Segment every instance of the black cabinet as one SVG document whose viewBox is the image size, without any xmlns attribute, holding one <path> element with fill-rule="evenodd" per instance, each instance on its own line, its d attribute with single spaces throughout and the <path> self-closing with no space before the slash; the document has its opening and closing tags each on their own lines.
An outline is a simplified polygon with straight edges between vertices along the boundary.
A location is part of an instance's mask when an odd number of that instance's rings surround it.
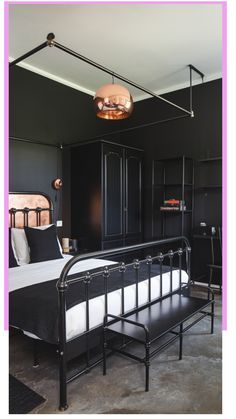
<svg viewBox="0 0 236 419">
<path fill-rule="evenodd" d="M 114 240 L 123 239 L 124 226 L 124 187 L 123 182 L 124 174 L 123 151 L 121 147 L 108 144 L 104 144 L 101 151 L 102 152 L 103 168 L 102 178 L 103 188 L 103 219 L 102 240 Z"/>
<path fill-rule="evenodd" d="M 91 250 L 100 249 L 107 249 L 137 243 L 142 241 L 142 150 L 135 149 L 104 141 L 99 141 L 92 143 L 84 144 L 80 146 L 73 148 L 71 152 L 71 193 L 72 199 L 71 224 L 72 236 L 78 238 L 81 245 Z"/>
<path fill-rule="evenodd" d="M 194 164 L 192 159 L 184 156 L 180 157 L 160 160 L 153 160 L 152 165 L 152 238 L 163 237 L 171 237 L 180 235 L 184 235 L 190 238 L 192 226 L 193 200 Z M 181 205 L 178 205 L 176 209 L 169 206 L 165 206 L 164 203 L 170 200 L 176 200 L 181 201 Z"/>
</svg>

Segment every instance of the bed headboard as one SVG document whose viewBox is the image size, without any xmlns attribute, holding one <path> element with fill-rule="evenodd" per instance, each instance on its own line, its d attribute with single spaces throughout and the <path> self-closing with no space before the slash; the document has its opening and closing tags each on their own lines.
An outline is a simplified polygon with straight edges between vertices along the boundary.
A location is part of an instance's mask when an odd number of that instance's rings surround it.
<svg viewBox="0 0 236 419">
<path fill-rule="evenodd" d="M 23 228 L 26 226 L 32 227 L 49 224 L 53 223 L 53 205 L 51 200 L 48 196 L 43 193 L 39 192 L 9 192 L 9 227 Z"/>
</svg>

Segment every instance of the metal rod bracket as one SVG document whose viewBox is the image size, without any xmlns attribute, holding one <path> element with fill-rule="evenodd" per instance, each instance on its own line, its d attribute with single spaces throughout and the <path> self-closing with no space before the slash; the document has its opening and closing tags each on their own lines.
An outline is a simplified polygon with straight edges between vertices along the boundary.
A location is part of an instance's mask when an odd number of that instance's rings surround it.
<svg viewBox="0 0 236 419">
<path fill-rule="evenodd" d="M 55 45 L 54 41 L 55 37 L 54 33 L 49 33 L 47 36 L 47 44 L 49 47 L 53 47 Z"/>
</svg>

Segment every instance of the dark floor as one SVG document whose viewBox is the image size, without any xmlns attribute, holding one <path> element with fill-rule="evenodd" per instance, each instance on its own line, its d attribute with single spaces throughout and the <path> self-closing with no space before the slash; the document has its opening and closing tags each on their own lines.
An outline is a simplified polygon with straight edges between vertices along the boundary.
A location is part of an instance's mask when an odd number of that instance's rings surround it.
<svg viewBox="0 0 236 419">
<path fill-rule="evenodd" d="M 150 372 L 150 392 L 144 392 L 144 366 L 129 359 L 113 356 L 109 358 L 107 376 L 103 377 L 101 366 L 94 368 L 89 374 L 81 376 L 79 379 L 68 385 L 68 396 L 69 408 L 65 413 L 110 413 L 139 413 L 168 414 L 221 413 L 222 405 L 221 391 L 222 379 L 222 366 L 221 353 L 222 345 L 221 322 L 221 300 L 218 294 L 216 298 L 216 306 L 215 331 L 214 335 L 210 335 L 210 318 L 206 318 L 196 325 L 185 334 L 183 344 L 183 359 L 178 361 L 178 343 L 176 342 L 157 357 L 152 360 Z M 28 339 L 20 335 L 10 336 L 10 372 L 20 380 L 45 398 L 46 402 L 31 413 L 58 413 L 58 378 L 57 364 L 53 355 L 52 351 L 42 350 L 40 366 L 36 369 L 32 368 L 32 361 L 31 344 Z"/>
</svg>

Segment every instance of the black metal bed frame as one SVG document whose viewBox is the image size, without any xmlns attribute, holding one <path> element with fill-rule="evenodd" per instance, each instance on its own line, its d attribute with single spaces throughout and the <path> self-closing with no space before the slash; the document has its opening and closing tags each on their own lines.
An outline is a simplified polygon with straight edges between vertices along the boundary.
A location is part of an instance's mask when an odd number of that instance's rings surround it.
<svg viewBox="0 0 236 419">
<path fill-rule="evenodd" d="M 60 410 L 66 410 L 68 406 L 67 401 L 67 384 L 79 377 L 81 374 L 89 372 L 92 368 L 103 362 L 103 356 L 94 362 L 91 362 L 90 355 L 90 351 L 93 343 L 94 335 L 102 337 L 103 325 L 90 329 L 89 306 L 89 285 L 94 278 L 102 275 L 104 280 L 103 282 L 105 301 L 105 310 L 104 315 L 108 315 L 108 285 L 109 277 L 112 272 L 120 272 L 121 280 L 121 316 L 126 316 L 148 305 L 161 300 L 167 296 L 175 294 L 191 283 L 190 274 L 190 255 L 191 249 L 187 238 L 183 236 L 171 238 L 104 251 L 100 251 L 76 256 L 69 260 L 62 271 L 59 281 L 57 282 L 59 313 L 59 343 L 58 350 L 59 356 L 60 402 L 59 406 Z M 66 297 L 70 284 L 83 282 L 85 287 L 86 321 L 86 331 L 78 336 L 67 341 L 66 336 Z M 149 255 L 139 260 L 135 259 L 133 263 L 126 263 L 122 262 L 107 266 L 104 262 L 104 267 L 86 272 L 76 278 L 69 278 L 68 276 L 72 267 L 79 262 L 92 258 L 105 258 L 126 255 L 129 253 L 137 251 L 143 251 L 157 247 L 159 248 L 173 243 L 181 243 L 181 247 L 174 251 L 170 250 L 165 253 L 159 252 L 153 256 Z M 124 278 L 127 267 L 132 267 L 134 271 L 135 297 L 136 302 L 135 308 L 125 313 L 124 294 Z M 148 292 L 148 302 L 139 306 L 139 271 L 141 264 L 145 264 L 147 268 Z M 151 266 L 154 261 L 160 264 L 160 297 L 151 300 Z M 78 371 L 71 376 L 67 377 L 67 365 L 68 361 L 84 352 L 86 352 L 86 365 L 82 370 Z M 168 294 L 163 295 L 163 262 L 167 259 L 170 270 L 170 290 Z M 174 257 L 178 257 L 179 284 L 177 289 L 173 290 L 173 261 Z M 182 260 L 184 253 L 186 261 L 186 268 L 188 276 L 188 283 L 183 285 L 181 276 L 183 263 Z"/>
<path fill-rule="evenodd" d="M 188 239 L 183 236 L 176 237 L 109 250 L 77 255 L 70 259 L 64 267 L 57 283 L 58 299 L 58 344 L 50 346 L 56 347 L 56 351 L 59 357 L 59 381 L 60 385 L 59 406 L 59 410 L 66 410 L 68 406 L 67 401 L 67 385 L 74 380 L 83 374 L 88 372 L 94 367 L 103 362 L 102 340 L 103 338 L 103 324 L 90 329 L 89 306 L 89 285 L 93 279 L 99 276 L 103 275 L 103 281 L 105 304 L 105 309 L 104 311 L 105 319 L 108 314 L 108 287 L 109 277 L 112 272 L 119 272 L 121 280 L 120 282 L 121 296 L 121 317 L 125 318 L 135 312 L 159 301 L 167 297 L 180 292 L 191 284 L 190 259 L 191 250 Z M 79 335 L 67 340 L 66 335 L 66 323 L 67 293 L 69 292 L 70 284 L 84 282 L 85 292 L 86 316 L 86 331 Z M 105 262 L 102 268 L 94 268 L 89 271 L 78 274 L 78 277 L 68 277 L 72 267 L 79 262 L 93 258 L 112 258 L 116 256 L 122 257 L 134 252 L 142 252 L 142 257 L 140 260 L 136 259 L 132 262 L 126 263 L 122 262 L 107 266 Z M 133 273 L 135 288 L 135 308 L 125 313 L 125 273 L 128 267 L 133 268 Z M 139 306 L 139 271 L 142 264 L 147 265 L 148 295 L 148 302 Z M 40 214 L 43 209 L 39 208 L 25 208 L 9 208 L 11 226 L 14 227 L 15 223 L 15 214 L 19 211 L 24 214 L 24 225 L 28 226 L 28 214 L 30 210 L 37 214 L 37 225 L 41 224 Z M 159 297 L 154 299 L 151 296 L 151 265 L 158 262 L 160 270 L 160 282 Z M 84 353 L 86 354 L 86 366 L 72 375 L 68 376 L 68 362 L 73 359 Z M 170 276 L 170 290 L 167 294 L 163 294 L 163 262 L 168 260 Z M 41 195 L 47 198 L 50 206 L 44 210 L 49 211 L 51 222 L 53 219 L 53 206 L 49 197 L 41 192 L 14 192 L 11 194 Z M 173 270 L 176 269 L 173 263 L 176 258 L 179 275 L 178 289 L 173 290 Z M 101 350 L 99 359 L 91 360 L 91 349 L 101 344 Z M 34 361 L 34 366 L 38 366 L 38 353 L 37 355 L 38 340 L 33 339 Z M 188 283 L 182 283 L 182 268 L 186 269 L 188 276 Z M 162 252 L 169 245 L 176 245 L 177 250 L 170 250 Z M 127 345 L 122 340 L 121 351 Z M 143 255 L 147 249 L 150 254 L 143 256 Z M 159 252 L 154 251 L 155 248 L 159 248 Z M 174 336 L 173 341 L 179 337 Z M 155 256 L 150 256 L 151 252 Z"/>
</svg>

